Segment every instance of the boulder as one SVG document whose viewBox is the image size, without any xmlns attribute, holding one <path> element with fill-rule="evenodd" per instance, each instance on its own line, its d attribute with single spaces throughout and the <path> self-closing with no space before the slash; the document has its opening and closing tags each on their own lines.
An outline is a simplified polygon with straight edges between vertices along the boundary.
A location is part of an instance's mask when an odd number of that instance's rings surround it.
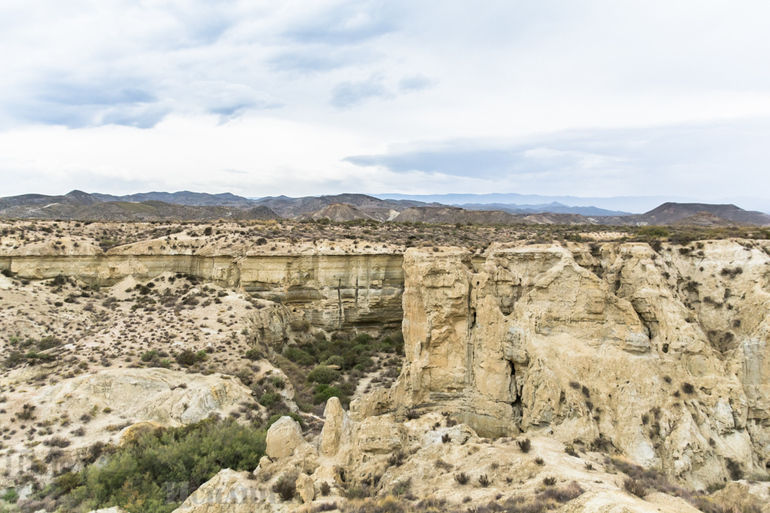
<svg viewBox="0 0 770 513">
<path fill-rule="evenodd" d="M 288 457 L 293 455 L 296 449 L 309 445 L 303 438 L 299 423 L 287 416 L 283 416 L 271 426 L 268 430 L 266 438 L 266 453 L 268 457 L 274 460 Z"/>
</svg>

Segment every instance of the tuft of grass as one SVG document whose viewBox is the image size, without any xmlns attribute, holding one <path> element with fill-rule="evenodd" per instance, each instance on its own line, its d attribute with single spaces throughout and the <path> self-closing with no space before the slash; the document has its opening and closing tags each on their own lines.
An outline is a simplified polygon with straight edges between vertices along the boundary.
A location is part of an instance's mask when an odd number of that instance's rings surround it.
<svg viewBox="0 0 770 513">
<path fill-rule="evenodd" d="M 525 439 L 516 441 L 517 446 L 518 446 L 522 453 L 527 453 L 530 451 L 531 447 L 531 440 L 528 438 Z"/>
</svg>

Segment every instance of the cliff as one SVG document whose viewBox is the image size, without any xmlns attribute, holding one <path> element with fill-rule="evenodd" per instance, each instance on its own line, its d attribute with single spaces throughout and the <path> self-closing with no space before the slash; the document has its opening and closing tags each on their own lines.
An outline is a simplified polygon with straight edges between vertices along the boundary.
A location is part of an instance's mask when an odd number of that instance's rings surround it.
<svg viewBox="0 0 770 513">
<path fill-rule="evenodd" d="M 358 404 L 359 416 L 408 407 L 449 410 L 483 436 L 502 436 L 520 433 L 551 435 L 564 442 L 578 443 L 588 448 L 614 448 L 646 467 L 656 466 L 698 488 L 725 481 L 737 464 L 744 471 L 770 466 L 770 359 L 767 315 L 770 304 L 770 259 L 767 245 L 742 241 L 716 241 L 681 247 L 664 247 L 657 253 L 646 244 L 626 244 L 507 247 L 500 245 L 490 248 L 484 261 L 474 262 L 463 249 L 434 252 L 408 250 L 405 255 L 404 323 L 406 363 L 395 389 Z"/>
<path fill-rule="evenodd" d="M 140 282 L 150 280 L 166 272 L 186 274 L 230 289 L 244 290 L 254 297 L 278 302 L 291 307 L 293 311 L 313 325 L 331 330 L 335 329 L 397 327 L 402 321 L 401 298 L 403 286 L 402 256 L 394 252 L 345 253 L 341 251 L 309 250 L 299 254 L 282 251 L 251 254 L 234 252 L 230 254 L 213 250 L 184 254 L 169 252 L 147 243 L 139 243 L 103 253 L 97 248 L 81 248 L 78 253 L 27 250 L 24 254 L 12 253 L 0 257 L 0 269 L 6 269 L 19 278 L 38 280 L 54 278 L 59 275 L 70 276 L 89 284 L 112 285 L 131 275 Z"/>
</svg>

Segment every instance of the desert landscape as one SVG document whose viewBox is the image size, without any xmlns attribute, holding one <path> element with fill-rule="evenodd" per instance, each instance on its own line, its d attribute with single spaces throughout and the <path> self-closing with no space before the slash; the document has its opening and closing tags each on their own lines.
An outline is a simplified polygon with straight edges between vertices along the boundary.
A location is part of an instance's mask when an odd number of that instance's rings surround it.
<svg viewBox="0 0 770 513">
<path fill-rule="evenodd" d="M 0 352 L 0 408 L 3 508 L 8 511 L 86 511 L 115 507 L 131 512 L 364 511 L 767 511 L 770 461 L 770 396 L 767 311 L 770 304 L 770 242 L 767 228 L 731 224 L 648 226 L 386 222 L 362 218 L 343 221 L 300 213 L 294 218 L 203 222 L 136 221 L 12 220 L 0 221 Z"/>
<path fill-rule="evenodd" d="M 0 513 L 770 513 L 770 73 L 766 70 L 770 1 L 571 1 L 245 0 L 40 1 L 2 0 L 0 12 Z"/>
</svg>

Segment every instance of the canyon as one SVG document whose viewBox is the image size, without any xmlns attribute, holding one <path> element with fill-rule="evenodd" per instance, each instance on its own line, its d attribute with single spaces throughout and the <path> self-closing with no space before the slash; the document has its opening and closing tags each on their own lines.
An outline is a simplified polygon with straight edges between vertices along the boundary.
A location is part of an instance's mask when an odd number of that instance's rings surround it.
<svg viewBox="0 0 770 513">
<path fill-rule="evenodd" d="M 586 493 L 565 505 L 563 511 L 599 511 L 589 504 L 626 504 L 620 511 L 687 510 L 693 505 L 672 497 L 643 500 L 624 491 L 603 454 L 622 457 L 644 469 L 654 469 L 689 490 L 722 489 L 722 494 L 768 496 L 767 486 L 741 478 L 766 475 L 770 465 L 770 350 L 768 346 L 768 312 L 770 308 L 770 241 L 759 239 L 701 240 L 683 244 L 627 242 L 620 237 L 605 241 L 532 244 L 525 241 L 496 241 L 481 250 L 447 246 L 354 248 L 351 243 L 309 243 L 233 251 L 210 245 L 181 255 L 156 238 L 103 251 L 95 245 L 63 243 L 60 250 L 16 248 L 0 254 L 0 272 L 26 283 L 70 277 L 97 289 L 117 286 L 129 279 L 141 284 L 170 274 L 190 276 L 259 303 L 256 325 L 284 334 L 264 342 L 277 354 L 301 338 L 288 325 L 305 322 L 309 334 L 378 333 L 401 327 L 404 340 L 404 362 L 395 384 L 356 395 L 347 412 L 334 397 L 327 403 L 322 433 L 305 433 L 288 416 L 273 424 L 267 434 L 267 454 L 251 479 L 241 473 L 223 471 L 186 501 L 179 511 L 254 511 L 194 502 L 203 494 L 236 486 L 260 491 L 263 511 L 290 511 L 295 506 L 277 500 L 271 486 L 292 469 L 305 469 L 297 480 L 298 495 L 309 505 L 327 500 L 320 491 L 323 483 L 332 483 L 332 497 L 339 500 L 350 483 L 339 471 L 367 482 L 376 497 L 385 497 L 407 477 L 417 497 L 448 497 L 451 504 L 463 501 L 450 471 L 427 470 L 437 459 L 450 468 L 491 477 L 496 485 L 473 490 L 474 504 L 494 500 L 495 494 L 526 490 L 534 495 L 544 472 L 512 443 L 527 437 L 559 482 L 577 482 Z M 162 416 L 131 413 L 133 421 L 164 421 Z M 602 485 L 593 484 L 587 467 L 600 468 Z M 220 408 L 232 408 L 247 392 L 241 391 Z M 394 453 L 402 454 L 403 464 L 387 463 Z M 504 471 L 520 481 L 504 486 Z M 11 278 L 5 278 L 3 290 L 12 289 Z M 489 461 L 509 461 L 491 469 Z M 170 403 L 179 411 L 180 396 Z"/>
</svg>

